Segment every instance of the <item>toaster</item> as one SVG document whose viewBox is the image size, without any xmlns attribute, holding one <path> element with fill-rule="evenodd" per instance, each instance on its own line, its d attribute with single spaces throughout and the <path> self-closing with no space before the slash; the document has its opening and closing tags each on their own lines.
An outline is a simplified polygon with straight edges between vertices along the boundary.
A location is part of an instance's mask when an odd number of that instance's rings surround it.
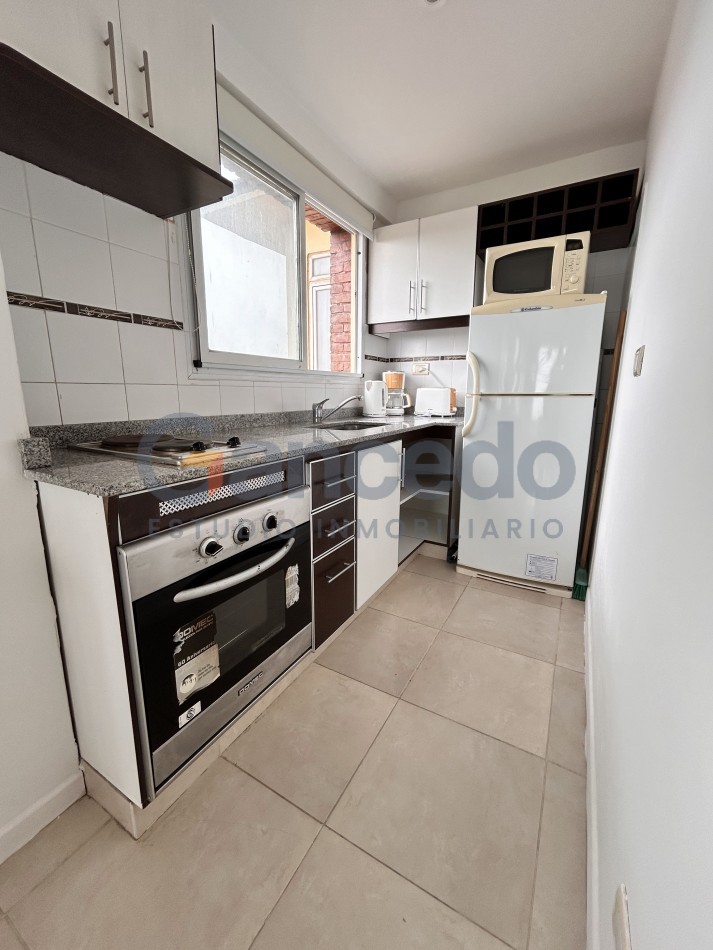
<svg viewBox="0 0 713 950">
<path fill-rule="evenodd" d="M 451 388 L 418 388 L 416 394 L 415 409 L 414 411 L 416 416 L 451 416 L 455 415 L 455 411 L 452 407 Z"/>
</svg>

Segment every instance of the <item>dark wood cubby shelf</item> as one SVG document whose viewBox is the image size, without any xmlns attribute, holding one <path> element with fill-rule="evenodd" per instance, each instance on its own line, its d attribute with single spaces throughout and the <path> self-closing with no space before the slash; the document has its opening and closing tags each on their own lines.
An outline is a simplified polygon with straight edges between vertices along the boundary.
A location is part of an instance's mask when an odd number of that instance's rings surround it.
<svg viewBox="0 0 713 950">
<path fill-rule="evenodd" d="M 405 321 L 389 322 L 370 324 L 368 329 L 371 334 L 378 334 L 412 331 L 416 330 L 441 329 L 469 327 L 470 315 L 448 317 Z"/>
<path fill-rule="evenodd" d="M 0 43 L 0 150 L 52 172 L 164 218 L 214 203 L 232 191 L 232 184 L 218 173 L 57 76 L 7 45 Z"/>
<path fill-rule="evenodd" d="M 483 259 L 487 248 L 582 231 L 591 231 L 590 252 L 603 251 L 627 246 L 634 226 L 639 169 L 628 171 L 490 203 L 480 206 L 478 220 L 477 254 Z"/>
</svg>

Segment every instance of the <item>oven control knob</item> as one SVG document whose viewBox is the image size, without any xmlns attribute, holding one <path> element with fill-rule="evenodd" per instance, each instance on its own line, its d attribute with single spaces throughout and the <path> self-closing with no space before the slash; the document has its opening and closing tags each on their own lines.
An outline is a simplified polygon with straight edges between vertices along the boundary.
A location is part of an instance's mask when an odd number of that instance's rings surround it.
<svg viewBox="0 0 713 950">
<path fill-rule="evenodd" d="M 274 531 L 278 525 L 278 521 L 276 513 L 268 513 L 263 520 L 263 527 L 265 531 Z"/>
<path fill-rule="evenodd" d="M 223 546 L 215 537 L 209 537 L 202 541 L 199 547 L 199 555 L 205 558 L 214 558 L 223 550 Z"/>
<path fill-rule="evenodd" d="M 246 522 L 241 522 L 236 528 L 233 534 L 233 538 L 236 543 L 241 544 L 246 542 L 250 539 L 251 533 L 250 525 Z"/>
</svg>

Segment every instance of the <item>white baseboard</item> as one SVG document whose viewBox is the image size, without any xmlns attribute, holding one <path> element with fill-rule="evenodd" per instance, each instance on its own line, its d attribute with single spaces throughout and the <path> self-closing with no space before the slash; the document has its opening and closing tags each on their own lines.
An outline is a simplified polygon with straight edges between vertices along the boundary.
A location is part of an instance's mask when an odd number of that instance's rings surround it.
<svg viewBox="0 0 713 950">
<path fill-rule="evenodd" d="M 587 944 L 587 950 L 600 950 L 599 918 L 598 835 L 598 823 L 596 789 L 596 763 L 595 758 L 593 693 L 593 676 L 592 653 L 588 611 L 585 603 L 585 667 L 586 721 L 585 748 L 587 767 Z"/>
<path fill-rule="evenodd" d="M 55 789 L 0 829 L 0 864 L 29 841 L 46 826 L 76 801 L 85 795 L 84 774 L 78 769 L 76 773 Z"/>
</svg>

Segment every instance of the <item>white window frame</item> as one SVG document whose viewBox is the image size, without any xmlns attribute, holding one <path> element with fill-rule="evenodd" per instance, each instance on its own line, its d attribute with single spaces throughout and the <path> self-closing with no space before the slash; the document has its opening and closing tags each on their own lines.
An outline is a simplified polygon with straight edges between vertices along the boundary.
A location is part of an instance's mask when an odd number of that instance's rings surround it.
<svg viewBox="0 0 713 950">
<path fill-rule="evenodd" d="M 306 202 L 321 210 L 333 220 L 342 223 L 334 214 L 309 197 L 299 188 L 226 136 L 221 134 L 221 147 L 268 184 L 285 192 L 296 200 L 297 293 L 300 351 L 300 359 L 278 358 L 213 350 L 209 347 L 207 322 L 200 210 L 191 211 L 187 217 L 189 225 L 188 245 L 194 316 L 194 354 L 195 378 L 221 377 L 229 378 L 238 372 L 255 376 L 269 374 L 348 381 L 361 379 L 361 345 L 365 311 L 366 237 L 350 226 L 343 224 L 357 239 L 357 265 L 353 276 L 356 292 L 355 323 L 355 371 L 350 373 L 309 369 L 309 350 L 311 343 L 309 336 L 307 297 L 307 259 L 304 226 Z"/>
</svg>

